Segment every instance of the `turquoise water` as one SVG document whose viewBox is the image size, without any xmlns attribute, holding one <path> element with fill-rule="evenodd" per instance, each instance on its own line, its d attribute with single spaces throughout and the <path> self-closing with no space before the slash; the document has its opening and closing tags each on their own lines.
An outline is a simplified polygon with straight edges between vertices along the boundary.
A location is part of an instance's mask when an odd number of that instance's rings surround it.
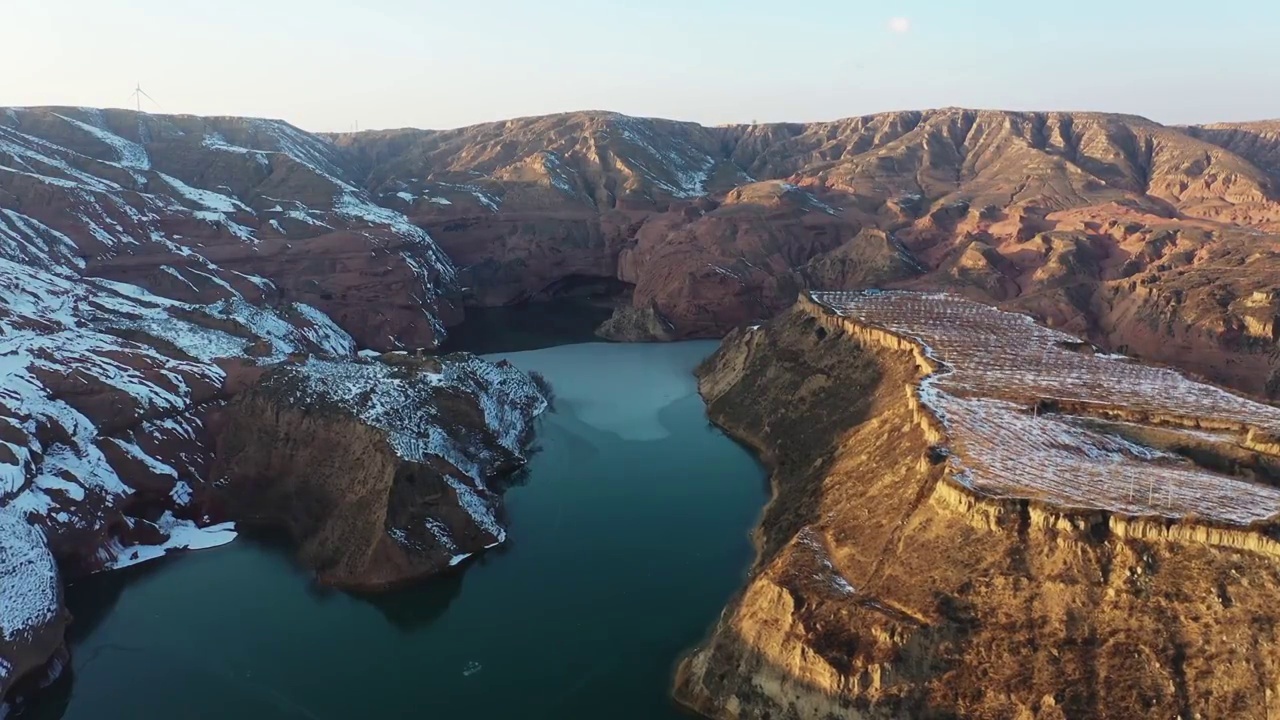
<svg viewBox="0 0 1280 720">
<path fill-rule="evenodd" d="M 690 372 L 716 345 L 713 341 L 655 345 L 584 344 L 500 355 L 549 377 L 557 392 L 556 410 L 539 420 L 539 447 L 523 480 L 506 493 L 510 540 L 455 575 L 384 597 L 364 599 L 316 588 L 281 549 L 242 539 L 226 547 L 164 560 L 119 574 L 96 577 L 71 589 L 68 601 L 78 620 L 72 643 L 74 675 L 20 717 L 92 719 L 259 718 L 307 719 L 370 718 L 581 718 L 642 719 L 686 717 L 667 697 L 674 660 L 705 633 L 743 578 L 752 554 L 747 534 L 766 498 L 764 473 L 749 454 L 709 425 Z"/>
</svg>

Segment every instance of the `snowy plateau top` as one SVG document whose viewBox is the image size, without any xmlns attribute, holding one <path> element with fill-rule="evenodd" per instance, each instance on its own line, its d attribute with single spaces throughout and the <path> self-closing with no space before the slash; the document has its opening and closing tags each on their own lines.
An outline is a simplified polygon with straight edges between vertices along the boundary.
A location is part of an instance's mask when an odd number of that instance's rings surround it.
<svg viewBox="0 0 1280 720">
<path fill-rule="evenodd" d="M 476 399 L 487 426 L 503 449 L 518 456 L 529 427 L 526 418 L 542 413 L 548 405 L 528 376 L 508 364 L 494 365 L 466 352 L 431 359 L 433 368 L 418 367 L 407 355 L 399 364 L 365 359 L 355 362 L 313 358 L 299 366 L 285 366 L 264 383 L 292 404 L 334 407 L 387 434 L 388 441 L 402 460 L 424 463 L 429 456 L 441 457 L 475 480 L 480 480 L 477 461 L 462 449 L 468 442 L 464 429 L 453 427 L 451 419 L 440 416 L 437 394 L 460 389 Z"/>
<path fill-rule="evenodd" d="M 1175 371 L 1145 365 L 1122 356 L 1102 353 L 1077 338 L 1036 324 L 1032 319 L 948 294 L 873 292 L 815 292 L 812 299 L 837 314 L 916 342 L 936 369 L 918 383 L 918 399 L 940 421 L 948 436 L 952 478 L 974 491 L 996 497 L 1040 500 L 1060 507 L 1109 511 L 1131 516 L 1198 517 L 1211 523 L 1240 526 L 1273 519 L 1280 510 L 1280 488 L 1198 465 L 1177 449 L 1189 446 L 1244 448 L 1256 432 L 1272 438 L 1280 426 L 1280 410 L 1186 377 Z M 1147 438 L 1153 428 L 1171 439 L 1157 442 Z"/>
</svg>

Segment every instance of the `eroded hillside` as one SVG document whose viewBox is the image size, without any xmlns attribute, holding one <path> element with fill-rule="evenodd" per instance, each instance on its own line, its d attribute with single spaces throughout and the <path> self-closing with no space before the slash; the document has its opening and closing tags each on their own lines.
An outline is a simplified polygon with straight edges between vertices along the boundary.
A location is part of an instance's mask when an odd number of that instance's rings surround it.
<svg viewBox="0 0 1280 720">
<path fill-rule="evenodd" d="M 130 283 L 173 299 L 202 304 L 241 297 L 258 298 L 265 280 L 287 301 L 304 302 L 331 316 L 363 346 L 381 350 L 432 346 L 458 316 L 446 297 L 453 283 L 453 268 L 428 235 L 401 215 L 377 204 L 347 176 L 343 159 L 331 143 L 279 121 L 137 114 L 132 112 L 59 108 L 7 110 L 0 114 L 0 243 L 5 259 L 45 267 L 46 246 L 76 259 L 70 266 L 80 274 Z M 55 256 L 48 259 L 61 268 L 70 265 Z"/>
<path fill-rule="evenodd" d="M 1280 673 L 1274 625 L 1280 548 L 1273 538 L 1279 505 L 1275 410 L 1169 371 L 1133 363 L 1014 315 L 944 295 L 833 293 L 806 301 L 763 328 L 734 332 L 699 374 L 715 422 L 760 450 L 771 466 L 774 495 L 756 535 L 760 554 L 743 593 L 733 601 L 710 638 L 681 663 L 677 698 L 711 717 L 1022 718 L 1267 717 L 1276 710 L 1272 689 Z"/>
<path fill-rule="evenodd" d="M 618 340 L 718 336 L 733 326 L 765 319 L 789 305 L 800 288 L 899 287 L 945 289 L 1026 312 L 1100 344 L 1195 370 L 1254 392 L 1276 392 L 1273 292 L 1279 224 L 1275 128 L 1267 124 L 1174 129 L 1138 117 L 1089 113 L 1030 113 L 946 109 L 880 114 L 826 123 L 707 127 L 602 112 L 520 119 L 449 131 L 387 131 L 335 137 L 374 197 L 428 229 L 458 266 L 466 303 L 499 304 L 552 295 L 586 279 L 622 280 L 632 289 L 627 306 L 601 331 Z"/>
<path fill-rule="evenodd" d="M 401 130 L 322 136 L 276 121 L 52 108 L 7 110 L 0 117 L 0 231 L 9 258 L 38 256 L 50 241 L 85 260 L 83 273 L 128 282 L 175 299 L 199 303 L 256 293 L 253 277 L 271 281 L 285 301 L 306 303 L 328 314 L 364 348 L 431 347 L 463 316 L 462 305 L 499 305 L 587 290 L 613 293 L 621 307 L 600 332 L 616 339 L 711 337 L 787 308 L 802 288 L 898 287 L 948 290 L 1022 311 L 1104 346 L 1188 368 L 1255 393 L 1280 391 L 1273 334 L 1280 206 L 1277 202 L 1277 137 L 1274 122 L 1174 128 L 1134 116 L 947 109 L 879 114 L 822 123 L 710 127 L 601 112 L 523 118 L 446 131 Z"/>
</svg>

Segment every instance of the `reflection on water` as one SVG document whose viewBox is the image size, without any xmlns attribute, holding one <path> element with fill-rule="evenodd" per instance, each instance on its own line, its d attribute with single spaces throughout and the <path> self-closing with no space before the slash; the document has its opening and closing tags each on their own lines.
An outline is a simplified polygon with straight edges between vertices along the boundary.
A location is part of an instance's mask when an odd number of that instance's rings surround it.
<svg viewBox="0 0 1280 720">
<path fill-rule="evenodd" d="M 457 574 L 384 596 L 358 597 L 316 588 L 277 545 L 245 541 L 90 580 L 72 589 L 74 677 L 20 717 L 92 719 L 203 718 L 677 718 L 667 694 L 673 661 L 704 633 L 741 580 L 752 555 L 747 533 L 765 498 L 761 470 L 746 452 L 709 427 L 689 371 L 716 346 L 712 341 L 661 345 L 576 345 L 504 355 L 520 367 L 545 373 L 557 389 L 557 409 L 540 420 L 538 446 L 524 481 L 506 492 L 510 539 Z"/>
<path fill-rule="evenodd" d="M 480 354 L 532 350 L 571 344 L 599 341 L 593 331 L 612 315 L 612 307 L 584 298 L 564 298 L 509 307 L 485 308 L 466 308 L 464 323 L 450 329 L 442 352 L 464 350 Z"/>
</svg>

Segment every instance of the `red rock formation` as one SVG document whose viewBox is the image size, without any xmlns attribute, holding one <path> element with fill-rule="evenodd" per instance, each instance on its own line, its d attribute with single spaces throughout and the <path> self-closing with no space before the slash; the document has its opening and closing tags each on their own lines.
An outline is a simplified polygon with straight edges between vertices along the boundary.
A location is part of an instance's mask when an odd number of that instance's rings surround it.
<svg viewBox="0 0 1280 720">
<path fill-rule="evenodd" d="M 1125 346 L 1155 361 L 1177 363 L 1256 393 L 1276 390 L 1274 346 L 1242 331 L 1256 321 L 1239 303 L 1272 284 L 1279 226 L 1274 124 L 1171 128 L 1134 116 L 1087 113 L 1022 113 L 953 109 L 889 113 L 826 123 L 704 127 L 599 112 L 524 119 L 441 132 L 409 130 L 336 136 L 335 141 L 367 175 L 372 191 L 434 234 L 461 268 L 469 303 L 499 304 L 539 295 L 569 275 L 619 278 L 635 286 L 631 301 L 601 332 L 622 339 L 717 336 L 738 323 L 765 319 L 789 304 L 800 287 L 851 288 L 873 286 L 945 288 L 1034 313 L 1112 347 Z"/>
<path fill-rule="evenodd" d="M 800 287 L 941 286 L 1066 322 L 1095 341 L 1144 349 L 1160 362 L 1178 361 L 1253 391 L 1274 390 L 1272 348 L 1236 331 L 1251 322 L 1234 304 L 1268 285 L 1280 216 L 1274 123 L 1169 128 L 1138 117 L 1089 113 L 1024 113 L 949 109 L 881 114 L 825 123 L 716 127 L 591 112 L 527 118 L 446 131 L 398 130 L 320 137 L 276 121 L 158 116 L 62 109 L 12 111 L 0 121 L 0 238 L 38 237 L 86 260 L 85 272 L 136 283 L 170 297 L 203 303 L 231 295 L 307 302 L 330 315 L 363 346 L 379 349 L 436 344 L 444 326 L 461 320 L 461 304 L 496 305 L 551 296 L 580 282 L 611 280 L 633 285 L 629 308 L 602 331 L 615 338 L 715 336 L 742 322 L 763 320 L 789 304 Z M 1215 302 L 1195 296 L 1135 294 L 1125 285 L 1138 277 L 1149 283 L 1223 287 Z M 891 247 L 860 242 L 841 248 L 865 229 L 883 232 Z M 1169 253 L 1169 231 L 1185 244 Z"/>
</svg>

